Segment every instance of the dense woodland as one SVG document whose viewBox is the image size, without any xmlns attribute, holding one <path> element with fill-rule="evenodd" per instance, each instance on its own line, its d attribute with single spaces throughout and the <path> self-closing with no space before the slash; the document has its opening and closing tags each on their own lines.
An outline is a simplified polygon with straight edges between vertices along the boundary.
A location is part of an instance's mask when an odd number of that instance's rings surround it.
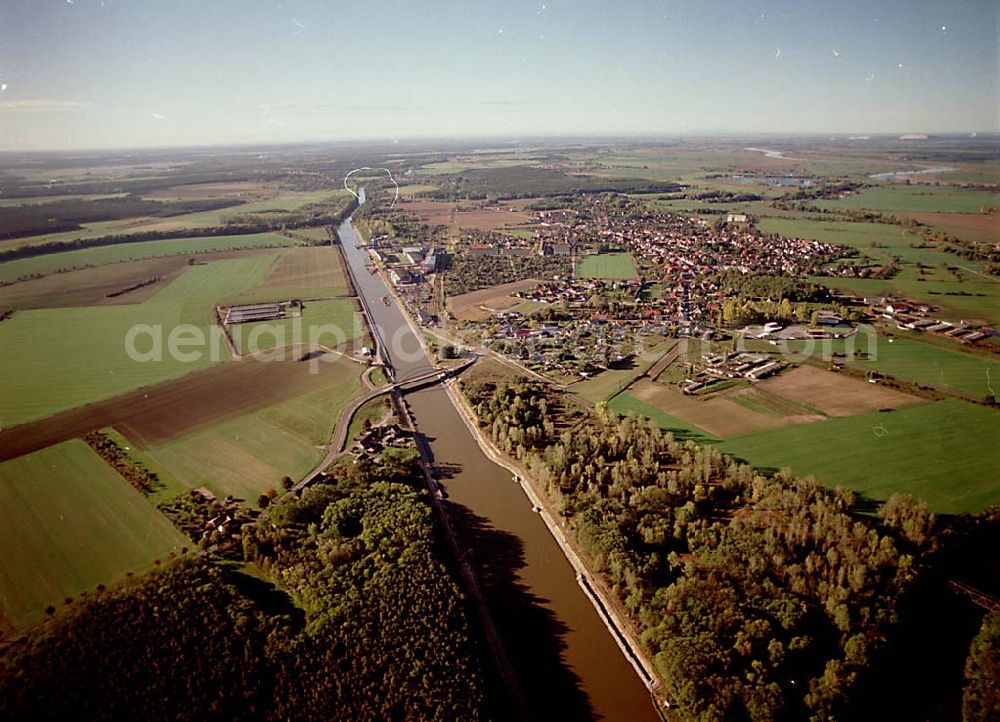
<svg viewBox="0 0 1000 722">
<path fill-rule="evenodd" d="M 970 651 L 965 670 L 967 682 L 963 699 L 963 717 L 966 722 L 988 722 L 1000 719 L 1000 612 L 992 612 L 985 617 L 980 631 L 974 639 Z"/>
<path fill-rule="evenodd" d="M 166 217 L 213 210 L 238 205 L 239 201 L 224 199 L 190 200 L 170 203 L 143 199 L 134 195 L 91 200 L 66 200 L 10 206 L 0 208 L 0 240 L 62 231 L 79 230 L 82 224 L 133 217 Z"/>
<path fill-rule="evenodd" d="M 538 383 L 525 381 L 469 384 L 465 389 L 483 425 L 502 449 L 521 461 L 542 485 L 639 630 L 644 644 L 665 681 L 667 696 L 692 720 L 863 720 L 864 701 L 888 666 L 878 664 L 896 640 L 902 606 L 911 606 L 915 580 L 932 565 L 938 548 L 937 521 L 924 504 L 894 495 L 873 515 L 847 491 L 830 492 L 811 482 L 781 474 L 768 478 L 710 448 L 679 442 L 650 423 L 601 410 L 568 429 L 561 421 L 556 398 Z M 996 661 L 979 655 L 976 671 Z"/>
<path fill-rule="evenodd" d="M 439 189 L 423 194 L 428 198 L 451 200 L 523 198 L 563 194 L 612 192 L 635 193 L 671 193 L 683 187 L 676 183 L 655 181 L 648 179 L 609 178 L 596 176 L 572 175 L 560 170 L 534 167 L 526 165 L 494 168 L 475 168 L 452 174 L 440 174 L 435 176 L 435 183 Z"/>
<path fill-rule="evenodd" d="M 0 654 L 0 718 L 8 720 L 132 720 L 143 719 L 312 720 L 474 720 L 482 717 L 482 672 L 463 597 L 442 557 L 432 513 L 412 457 L 389 451 L 383 463 L 346 466 L 335 482 L 278 498 L 253 524 L 244 526 L 244 548 L 253 573 L 275 581 L 275 586 L 210 557 L 186 555 L 110 589 L 102 589 L 52 614 L 51 619 Z"/>
</svg>

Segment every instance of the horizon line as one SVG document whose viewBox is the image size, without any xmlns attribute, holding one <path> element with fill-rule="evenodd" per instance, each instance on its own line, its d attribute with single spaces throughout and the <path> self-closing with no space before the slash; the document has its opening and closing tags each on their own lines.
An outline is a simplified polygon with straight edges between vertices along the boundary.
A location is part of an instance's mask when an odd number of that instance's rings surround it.
<svg viewBox="0 0 1000 722">
<path fill-rule="evenodd" d="M 758 137 L 781 138 L 818 138 L 862 142 L 866 140 L 896 140 L 902 142 L 921 142 L 938 138 L 962 138 L 972 140 L 1000 136 L 1000 130 L 840 131 L 768 131 L 701 130 L 697 131 L 667 131 L 624 133 L 523 133 L 501 134 L 486 133 L 452 134 L 435 134 L 393 137 L 378 136 L 337 139 L 266 140 L 246 141 L 114 146 L 0 148 L 0 155 L 27 154 L 163 151 L 191 151 L 213 149 L 289 148 L 321 145 L 356 145 L 371 144 L 398 145 L 434 142 L 468 143 L 476 141 L 491 141 L 505 143 L 515 143 L 529 141 L 597 141 L 612 142 L 645 141 L 657 142 L 672 139 L 726 138 L 734 139 Z M 927 138 L 904 138 L 908 135 Z"/>
</svg>

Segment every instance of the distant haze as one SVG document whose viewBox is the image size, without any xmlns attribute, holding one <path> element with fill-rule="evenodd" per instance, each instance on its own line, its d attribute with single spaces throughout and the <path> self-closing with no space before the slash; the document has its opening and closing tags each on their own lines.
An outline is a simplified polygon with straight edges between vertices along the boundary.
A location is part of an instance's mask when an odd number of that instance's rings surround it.
<svg viewBox="0 0 1000 722">
<path fill-rule="evenodd" d="M 902 133 L 996 131 L 998 127 L 998 5 L 991 1 L 874 0 L 745 2 L 726 0 L 615 3 L 569 0 L 536 2 L 280 0 L 4 0 L 0 7 L 0 149 L 58 149 L 364 139 L 402 139 L 441 136 L 632 134 L 738 132 Z"/>
</svg>

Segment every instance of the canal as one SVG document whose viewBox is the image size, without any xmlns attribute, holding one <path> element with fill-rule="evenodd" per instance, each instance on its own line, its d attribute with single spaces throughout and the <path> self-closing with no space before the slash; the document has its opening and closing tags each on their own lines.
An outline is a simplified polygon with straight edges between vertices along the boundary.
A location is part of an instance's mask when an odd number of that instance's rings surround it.
<svg viewBox="0 0 1000 722">
<path fill-rule="evenodd" d="M 447 491 L 449 512 L 475 565 L 491 612 L 515 672 L 532 719 L 598 720 L 629 722 L 655 722 L 659 719 L 645 686 L 628 663 L 578 583 L 573 569 L 519 485 L 512 482 L 511 473 L 487 459 L 443 388 L 436 386 L 405 395 L 419 432 L 424 435 L 432 452 L 435 472 Z M 349 219 L 338 228 L 344 255 L 396 372 L 397 380 L 433 366 L 379 274 L 370 272 L 371 261 Z"/>
</svg>

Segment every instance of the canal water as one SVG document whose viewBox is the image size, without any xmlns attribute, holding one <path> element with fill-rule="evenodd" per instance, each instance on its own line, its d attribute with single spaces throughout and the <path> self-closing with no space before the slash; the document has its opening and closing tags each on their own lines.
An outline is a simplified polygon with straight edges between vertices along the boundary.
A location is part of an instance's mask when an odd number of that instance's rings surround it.
<svg viewBox="0 0 1000 722">
<path fill-rule="evenodd" d="M 532 720 L 606 720 L 610 722 L 655 722 L 659 719 L 646 688 L 623 655 L 576 580 L 573 569 L 509 471 L 491 462 L 484 454 L 443 388 L 436 386 L 405 395 L 417 425 L 432 450 L 435 471 L 448 495 L 447 507 L 476 568 L 491 611 L 516 674 Z M 359 239 L 349 219 L 338 228 L 345 257 L 391 359 L 398 380 L 433 367 L 379 274 L 371 273 L 368 251 L 358 248 Z"/>
</svg>

